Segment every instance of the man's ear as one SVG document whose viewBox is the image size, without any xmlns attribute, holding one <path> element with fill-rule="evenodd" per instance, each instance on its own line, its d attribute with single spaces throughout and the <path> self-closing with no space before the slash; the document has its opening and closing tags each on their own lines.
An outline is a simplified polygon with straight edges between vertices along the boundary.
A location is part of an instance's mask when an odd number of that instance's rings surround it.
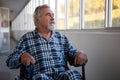
<svg viewBox="0 0 120 80">
<path fill-rule="evenodd" d="M 39 18 L 34 19 L 36 20 L 37 23 L 39 20 Z"/>
<path fill-rule="evenodd" d="M 38 24 L 40 22 L 40 18 L 37 18 L 35 19 Z"/>
</svg>

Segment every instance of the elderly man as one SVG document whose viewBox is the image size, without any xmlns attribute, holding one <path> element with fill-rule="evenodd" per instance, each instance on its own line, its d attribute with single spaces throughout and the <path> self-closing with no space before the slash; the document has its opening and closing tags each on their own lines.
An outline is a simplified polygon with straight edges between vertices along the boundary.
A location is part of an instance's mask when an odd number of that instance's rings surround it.
<svg viewBox="0 0 120 80">
<path fill-rule="evenodd" d="M 26 70 L 28 70 L 28 72 L 32 72 L 32 80 L 81 80 L 81 76 L 80 73 L 74 70 L 69 69 L 67 65 L 67 61 L 69 61 L 70 64 L 76 66 L 81 65 L 85 65 L 87 62 L 87 58 L 86 54 L 75 49 L 71 44 L 65 35 L 61 34 L 63 33 L 53 31 L 54 25 L 54 14 L 48 5 L 41 5 L 43 6 L 39 6 L 35 9 L 34 16 L 34 23 L 36 27 L 34 31 L 26 33 L 20 40 L 19 43 L 13 52 L 8 58 L 6 62 L 8 67 L 13 68 L 18 68 L 22 66 L 25 66 Z M 29 80 L 28 76 L 29 75 L 25 74 L 25 78 Z M 31 70 L 26 68 L 30 66 L 33 68 Z M 25 72 L 24 70 L 23 72 Z"/>
</svg>

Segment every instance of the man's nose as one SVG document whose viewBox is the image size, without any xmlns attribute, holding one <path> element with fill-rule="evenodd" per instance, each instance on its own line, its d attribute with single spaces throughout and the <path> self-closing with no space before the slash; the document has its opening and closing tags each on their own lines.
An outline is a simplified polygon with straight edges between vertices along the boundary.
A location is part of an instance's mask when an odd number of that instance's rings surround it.
<svg viewBox="0 0 120 80">
<path fill-rule="evenodd" d="M 52 15 L 51 14 L 51 19 L 54 20 L 54 16 Z"/>
<path fill-rule="evenodd" d="M 51 15 L 51 20 L 54 20 L 54 16 Z"/>
</svg>

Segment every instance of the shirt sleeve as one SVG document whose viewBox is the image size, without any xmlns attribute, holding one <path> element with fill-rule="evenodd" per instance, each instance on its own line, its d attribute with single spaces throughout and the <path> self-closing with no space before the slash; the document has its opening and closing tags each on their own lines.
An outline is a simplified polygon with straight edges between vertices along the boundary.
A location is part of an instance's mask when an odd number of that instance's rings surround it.
<svg viewBox="0 0 120 80">
<path fill-rule="evenodd" d="M 14 69 L 15 69 L 19 68 L 21 64 L 20 59 L 20 58 L 22 54 L 22 53 L 26 52 L 26 47 L 25 46 L 24 39 L 22 37 L 18 44 L 14 50 L 12 54 L 9 55 L 7 61 L 6 59 L 6 64 L 9 68 Z"/>
<path fill-rule="evenodd" d="M 65 39 L 65 54 L 67 55 L 68 61 L 70 64 L 70 65 L 74 65 L 74 59 L 77 54 L 78 54 L 78 50 L 73 47 L 73 46 L 67 38 L 66 36 Z"/>
</svg>

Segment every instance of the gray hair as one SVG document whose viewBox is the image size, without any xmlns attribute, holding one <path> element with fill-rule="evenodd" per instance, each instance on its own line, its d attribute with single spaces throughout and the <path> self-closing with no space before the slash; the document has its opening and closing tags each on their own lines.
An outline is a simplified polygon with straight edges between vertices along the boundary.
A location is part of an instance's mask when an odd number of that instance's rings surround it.
<svg viewBox="0 0 120 80">
<path fill-rule="evenodd" d="M 42 9 L 47 8 L 51 8 L 49 6 L 45 4 L 46 5 L 41 5 L 37 7 L 36 8 L 33 15 L 34 24 L 36 27 L 36 19 L 41 16 L 42 13 L 41 12 Z"/>
</svg>

